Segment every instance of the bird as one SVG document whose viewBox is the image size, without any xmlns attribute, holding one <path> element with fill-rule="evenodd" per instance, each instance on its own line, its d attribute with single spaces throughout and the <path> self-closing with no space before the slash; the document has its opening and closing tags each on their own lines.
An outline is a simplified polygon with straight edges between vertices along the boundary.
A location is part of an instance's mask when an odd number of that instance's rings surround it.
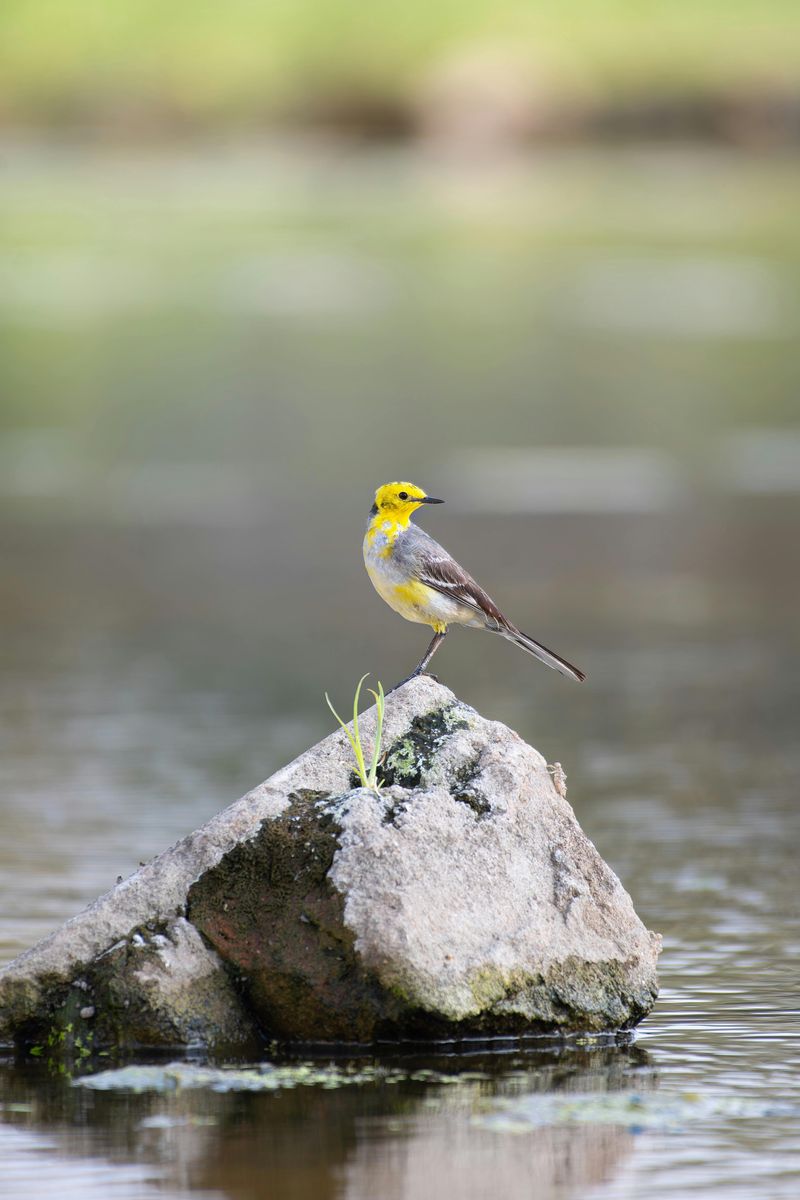
<svg viewBox="0 0 800 1200">
<path fill-rule="evenodd" d="M 382 599 L 405 619 L 430 626 L 434 632 L 427 650 L 413 672 L 402 683 L 426 672 L 434 655 L 444 640 L 450 625 L 458 624 L 498 634 L 551 668 L 576 681 L 585 680 L 584 672 L 517 628 L 464 568 L 433 538 L 410 520 L 420 506 L 444 503 L 410 482 L 392 482 L 378 488 L 369 515 L 363 546 L 364 562 L 371 582 Z"/>
</svg>

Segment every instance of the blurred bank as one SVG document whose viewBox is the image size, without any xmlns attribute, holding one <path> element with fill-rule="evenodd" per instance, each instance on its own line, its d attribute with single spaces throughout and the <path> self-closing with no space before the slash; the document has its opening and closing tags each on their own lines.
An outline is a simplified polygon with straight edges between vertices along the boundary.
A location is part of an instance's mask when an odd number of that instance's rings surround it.
<svg viewBox="0 0 800 1200">
<path fill-rule="evenodd" d="M 7 0 L 0 15 L 0 123 L 9 127 L 76 130 L 102 137 L 169 137 L 217 128 L 322 127 L 375 138 L 426 136 L 466 145 L 576 136 L 697 135 L 750 144 L 796 141 L 800 135 L 800 13 L 788 0 L 737 0 L 722 6 L 714 0 L 608 0 L 529 4 L 522 0 L 420 3 L 366 7 L 355 0 L 297 0 L 275 3 L 232 0 L 226 4 L 124 0 L 106 6 L 90 0 Z"/>
</svg>

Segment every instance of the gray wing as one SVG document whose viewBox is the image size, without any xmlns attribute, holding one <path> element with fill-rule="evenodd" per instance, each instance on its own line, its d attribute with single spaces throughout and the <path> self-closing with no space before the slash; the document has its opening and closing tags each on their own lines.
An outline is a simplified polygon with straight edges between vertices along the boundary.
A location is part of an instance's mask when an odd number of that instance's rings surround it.
<svg viewBox="0 0 800 1200">
<path fill-rule="evenodd" d="M 402 551 L 405 565 L 418 581 L 472 609 L 483 618 L 488 629 L 495 631 L 508 629 L 510 624 L 490 597 L 477 583 L 467 571 L 462 568 L 442 546 L 417 526 L 410 525 L 403 542 Z"/>
<path fill-rule="evenodd" d="M 500 634 L 549 667 L 580 682 L 585 678 L 585 673 L 571 663 L 521 631 L 505 617 L 488 595 L 439 543 L 414 525 L 410 525 L 404 538 L 402 552 L 406 569 L 422 583 L 472 609 L 480 616 L 486 629 Z"/>
</svg>

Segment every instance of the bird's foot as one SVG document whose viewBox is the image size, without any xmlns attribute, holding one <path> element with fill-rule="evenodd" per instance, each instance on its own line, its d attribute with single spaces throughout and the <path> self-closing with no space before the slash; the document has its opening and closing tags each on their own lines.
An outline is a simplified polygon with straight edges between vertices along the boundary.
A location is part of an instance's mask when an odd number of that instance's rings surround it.
<svg viewBox="0 0 800 1200">
<path fill-rule="evenodd" d="M 438 683 L 439 681 L 438 676 L 426 671 L 418 669 L 392 686 L 385 694 L 388 696 L 412 680 L 421 676 L 426 677 Z"/>
<path fill-rule="evenodd" d="M 390 695 L 402 687 L 412 679 L 414 678 L 416 673 L 412 673 L 412 674 L 404 678 L 396 683 L 384 693 L 386 696 Z"/>
</svg>

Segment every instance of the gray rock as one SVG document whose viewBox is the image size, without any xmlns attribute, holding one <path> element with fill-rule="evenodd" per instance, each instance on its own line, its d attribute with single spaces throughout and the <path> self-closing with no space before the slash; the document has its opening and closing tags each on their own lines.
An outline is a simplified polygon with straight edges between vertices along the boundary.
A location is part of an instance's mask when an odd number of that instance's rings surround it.
<svg viewBox="0 0 800 1200">
<path fill-rule="evenodd" d="M 386 785 L 379 795 L 353 787 L 351 751 L 342 731 L 333 734 L 126 880 L 0 972 L 0 1038 L 72 1045 L 77 1030 L 92 1032 L 91 1044 L 242 1046 L 263 1034 L 291 1039 L 366 1041 L 379 1037 L 621 1029 L 634 1025 L 650 1010 L 657 994 L 655 967 L 661 939 L 645 930 L 621 884 L 579 828 L 571 808 L 554 786 L 544 759 L 506 726 L 486 720 L 430 678 L 418 678 L 388 697 L 384 730 Z M 360 718 L 365 741 L 372 741 L 373 710 Z"/>
</svg>

